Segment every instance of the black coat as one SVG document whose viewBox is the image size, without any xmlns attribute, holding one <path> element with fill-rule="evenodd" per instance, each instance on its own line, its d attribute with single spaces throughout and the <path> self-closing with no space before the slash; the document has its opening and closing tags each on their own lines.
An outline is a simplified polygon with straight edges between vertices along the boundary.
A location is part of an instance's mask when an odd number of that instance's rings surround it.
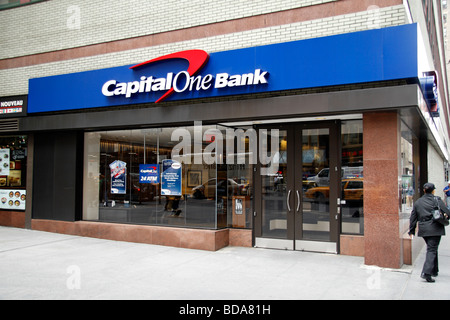
<svg viewBox="0 0 450 320">
<path fill-rule="evenodd" d="M 435 236 L 440 236 L 445 235 L 445 227 L 440 223 L 432 220 L 432 211 L 436 208 L 437 210 L 437 202 L 438 200 L 441 212 L 445 213 L 450 216 L 450 212 L 440 197 L 437 197 L 432 194 L 426 193 L 419 199 L 414 203 L 413 209 L 411 213 L 410 221 L 409 234 L 415 234 L 415 228 L 418 221 L 419 226 L 418 237 Z"/>
</svg>

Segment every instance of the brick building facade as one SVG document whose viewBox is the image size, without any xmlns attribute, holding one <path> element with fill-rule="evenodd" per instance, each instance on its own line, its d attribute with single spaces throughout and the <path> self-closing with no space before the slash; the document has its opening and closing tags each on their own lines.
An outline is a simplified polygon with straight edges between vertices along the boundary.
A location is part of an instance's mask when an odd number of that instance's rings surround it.
<svg viewBox="0 0 450 320">
<path fill-rule="evenodd" d="M 445 61 L 439 1 L 400 0 L 233 1 L 67 1 L 25 1 L 0 3 L 0 79 L 0 98 L 7 102 L 28 99 L 30 111 L 0 119 L 0 130 L 4 138 L 2 147 L 17 155 L 26 149 L 26 155 L 13 163 L 21 181 L 15 185 L 7 177 L 3 190 L 26 190 L 26 209 L 20 210 L 6 209 L 0 212 L 0 224 L 113 239 L 215 250 L 227 245 L 255 246 L 331 252 L 364 256 L 367 263 L 396 268 L 413 260 L 417 244 L 403 237 L 412 201 L 421 195 L 420 185 L 430 179 L 442 190 L 447 176 L 449 130 L 447 77 L 441 61 Z M 336 36 L 358 39 L 378 50 L 407 25 L 417 25 L 417 37 L 411 42 L 416 58 L 405 70 L 417 70 L 417 74 L 391 77 L 388 58 L 380 54 L 376 63 L 387 72 L 369 80 L 361 80 L 351 61 L 342 60 L 352 82 L 342 80 L 336 70 L 329 69 L 330 83 L 274 90 L 165 101 L 160 105 L 150 102 L 126 105 L 104 105 L 100 110 L 88 105 L 85 109 L 64 109 L 65 101 L 61 101 L 61 109 L 34 111 L 37 92 L 30 89 L 31 79 L 44 82 L 54 76 L 62 77 L 136 64 L 173 53 L 200 48 L 212 57 L 290 43 L 303 45 L 309 40 L 318 40 L 310 45 L 320 57 L 326 47 L 331 60 Z M 239 168 L 184 164 L 181 199 L 164 198 L 160 186 L 148 186 L 135 181 L 139 175 L 137 164 L 162 164 L 172 146 L 168 137 L 178 128 L 195 133 L 197 122 L 203 122 L 203 129 L 225 132 L 227 128 L 260 134 L 261 130 L 277 130 L 281 157 L 288 154 L 275 175 L 262 176 L 262 164 L 243 163 Z M 128 164 L 126 196 L 112 196 L 108 166 L 115 159 Z M 430 107 L 423 86 L 423 78 L 437 82 L 439 113 Z M 160 215 L 180 200 L 180 217 Z M 87 83 L 76 89 L 89 101 L 92 88 Z M 26 146 L 12 147 L 8 139 L 26 139 Z M 310 63 L 319 65 L 324 62 L 309 52 Z M 287 70 L 293 61 L 280 61 L 280 69 Z M 245 222 L 238 222 L 241 205 L 244 209 Z M 319 181 L 324 172 L 328 172 L 328 184 Z M 269 70 L 268 83 L 276 79 L 276 73 Z M 208 195 L 208 185 L 213 180 L 213 195 Z M 357 43 L 350 45 L 349 51 L 363 47 Z M 364 183 L 352 192 L 350 185 Z M 363 52 L 354 58 L 364 62 Z M 212 140 L 205 140 L 203 152 Z M 50 89 L 42 94 L 54 95 Z M 204 219 L 202 212 L 212 215 Z M 219 181 L 226 181 L 222 190 Z"/>
</svg>

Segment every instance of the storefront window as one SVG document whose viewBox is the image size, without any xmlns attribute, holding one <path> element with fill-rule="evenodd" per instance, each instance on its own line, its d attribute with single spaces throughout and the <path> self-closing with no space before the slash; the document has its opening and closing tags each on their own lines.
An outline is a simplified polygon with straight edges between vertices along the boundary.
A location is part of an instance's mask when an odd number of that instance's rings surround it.
<svg viewBox="0 0 450 320">
<path fill-rule="evenodd" d="M 25 210 L 26 204 L 26 181 L 27 159 L 27 136 L 4 136 L 0 138 L 0 209 Z"/>
<path fill-rule="evenodd" d="M 341 231 L 345 234 L 364 234 L 364 216 L 363 207 L 364 191 L 363 187 L 364 183 L 363 174 L 363 129 L 362 120 L 355 120 L 353 121 L 346 121 L 342 122 L 342 161 L 341 184 L 342 191 L 341 200 Z"/>
<path fill-rule="evenodd" d="M 412 209 L 414 200 L 415 190 L 414 172 L 413 153 L 413 148 L 411 143 L 407 140 L 402 137 L 401 142 L 401 155 L 402 177 L 401 200 L 401 211 L 408 211 Z"/>
<path fill-rule="evenodd" d="M 229 149 L 225 148 L 223 163 L 218 168 L 218 175 L 227 179 L 228 183 L 228 190 L 226 198 L 222 195 L 222 203 L 226 206 L 222 208 L 223 212 L 227 212 L 227 226 L 235 228 L 252 228 L 253 210 L 252 211 L 253 199 L 253 167 L 255 156 L 254 143 L 256 139 L 256 134 L 252 127 L 245 126 L 241 126 L 236 128 L 224 127 L 219 127 L 223 135 L 227 139 L 226 146 L 230 147 Z"/>
<path fill-rule="evenodd" d="M 217 126 L 201 126 L 110 131 L 85 133 L 85 166 L 83 219 L 124 223 L 212 228 L 223 228 L 233 224 L 233 200 L 238 196 L 246 196 L 250 192 L 251 172 L 246 165 L 235 167 L 226 163 L 224 153 L 225 142 L 222 138 L 222 133 Z M 250 227 L 245 223 L 241 223 L 235 227 Z"/>
<path fill-rule="evenodd" d="M 419 168 L 419 158 L 418 151 L 419 145 L 418 140 L 409 128 L 402 122 L 401 152 L 401 175 L 400 198 L 400 223 L 401 231 L 405 229 L 409 224 L 409 218 L 415 199 L 420 198 L 420 186 L 418 170 Z"/>
</svg>

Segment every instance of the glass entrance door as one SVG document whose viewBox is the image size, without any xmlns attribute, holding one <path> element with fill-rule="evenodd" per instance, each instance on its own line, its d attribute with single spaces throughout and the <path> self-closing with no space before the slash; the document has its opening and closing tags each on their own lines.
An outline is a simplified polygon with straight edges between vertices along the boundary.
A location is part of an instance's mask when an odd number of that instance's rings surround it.
<svg viewBox="0 0 450 320">
<path fill-rule="evenodd" d="M 279 154 L 269 153 L 278 161 L 277 170 L 267 171 L 265 165 L 259 164 L 256 171 L 255 182 L 255 239 L 255 245 L 261 247 L 326 252 L 337 252 L 339 208 L 338 204 L 340 169 L 338 165 L 339 143 L 338 138 L 337 125 L 330 123 L 326 124 L 301 124 L 289 125 L 267 128 L 268 133 L 278 130 L 277 145 Z"/>
<path fill-rule="evenodd" d="M 266 139 L 268 149 L 263 151 L 267 159 L 272 159 L 272 161 L 266 161 L 266 164 L 259 163 L 257 173 L 258 188 L 259 192 L 256 196 L 258 199 L 258 206 L 262 216 L 257 216 L 258 224 L 258 246 L 285 249 L 293 249 L 293 231 L 289 226 L 294 222 L 293 217 L 292 204 L 292 186 L 294 182 L 294 174 L 293 167 L 288 164 L 288 159 L 291 158 L 291 152 L 287 142 L 293 138 L 291 128 L 281 127 L 266 129 L 268 134 L 264 135 L 260 135 L 259 139 Z M 275 143 L 272 145 L 272 138 Z"/>
<path fill-rule="evenodd" d="M 333 136 L 337 136 L 335 127 L 330 125 L 319 126 L 315 125 L 304 126 L 297 130 L 297 141 L 296 148 L 298 156 L 294 165 L 301 175 L 302 187 L 295 190 L 298 194 L 298 211 L 295 236 L 295 250 L 301 250 L 327 252 L 336 252 L 337 230 L 338 208 L 338 190 L 340 178 L 340 169 L 337 164 L 337 156 L 339 151 L 336 146 L 338 142 L 332 143 Z"/>
</svg>

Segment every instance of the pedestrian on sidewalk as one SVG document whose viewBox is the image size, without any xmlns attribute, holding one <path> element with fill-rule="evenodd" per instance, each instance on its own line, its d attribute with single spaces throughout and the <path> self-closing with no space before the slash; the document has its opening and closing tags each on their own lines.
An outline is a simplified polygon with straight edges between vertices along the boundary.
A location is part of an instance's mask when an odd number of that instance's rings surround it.
<svg viewBox="0 0 450 320">
<path fill-rule="evenodd" d="M 445 197 L 447 209 L 448 207 L 450 210 L 450 181 L 449 179 L 448 184 L 443 190 Z"/>
<path fill-rule="evenodd" d="M 415 202 L 411 214 L 410 221 L 409 234 L 411 238 L 414 236 L 417 223 L 419 224 L 418 236 L 423 238 L 425 240 L 427 247 L 426 259 L 422 271 L 421 277 L 428 282 L 436 282 L 432 277 L 436 277 L 439 271 L 438 264 L 438 249 L 441 237 L 445 235 L 445 227 L 440 223 L 432 219 L 434 210 L 439 206 L 441 211 L 447 219 L 450 215 L 450 211 L 440 197 L 434 196 L 435 186 L 433 183 L 425 183 L 423 188 L 425 192 L 423 196 Z"/>
</svg>

